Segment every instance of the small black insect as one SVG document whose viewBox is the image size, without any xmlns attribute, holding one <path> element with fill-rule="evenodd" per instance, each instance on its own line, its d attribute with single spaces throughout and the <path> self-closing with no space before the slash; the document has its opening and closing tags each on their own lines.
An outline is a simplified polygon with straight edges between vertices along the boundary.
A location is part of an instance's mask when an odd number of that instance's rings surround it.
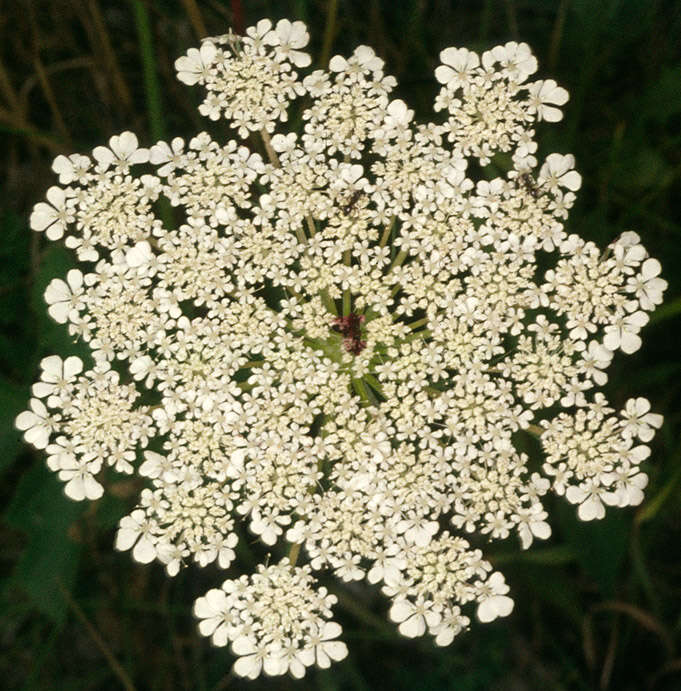
<svg viewBox="0 0 681 691">
<path fill-rule="evenodd" d="M 524 172 L 517 177 L 518 185 L 531 195 L 535 200 L 539 195 L 539 189 L 536 181 L 532 175 L 528 172 Z"/>
<path fill-rule="evenodd" d="M 353 211 L 361 197 L 364 195 L 364 192 L 360 190 L 355 190 L 350 196 L 344 203 L 341 208 L 343 215 L 347 216 Z"/>
</svg>

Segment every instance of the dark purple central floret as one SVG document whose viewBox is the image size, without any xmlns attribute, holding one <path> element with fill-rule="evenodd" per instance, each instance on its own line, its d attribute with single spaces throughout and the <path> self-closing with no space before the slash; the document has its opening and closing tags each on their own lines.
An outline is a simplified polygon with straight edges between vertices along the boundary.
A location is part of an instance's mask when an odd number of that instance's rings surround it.
<svg viewBox="0 0 681 691">
<path fill-rule="evenodd" d="M 361 340 L 361 325 L 365 320 L 365 316 L 352 313 L 350 315 L 335 318 L 332 323 L 332 328 L 344 335 L 343 344 L 347 352 L 357 356 L 366 346 L 366 341 Z"/>
</svg>

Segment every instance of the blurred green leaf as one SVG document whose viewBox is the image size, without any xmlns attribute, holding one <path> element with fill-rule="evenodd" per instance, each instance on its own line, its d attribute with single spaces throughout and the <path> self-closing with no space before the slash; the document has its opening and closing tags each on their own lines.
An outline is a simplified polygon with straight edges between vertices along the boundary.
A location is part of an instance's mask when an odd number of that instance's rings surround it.
<svg viewBox="0 0 681 691">
<path fill-rule="evenodd" d="M 576 553 L 577 559 L 585 573 L 594 580 L 603 596 L 613 597 L 618 576 L 628 549 L 630 528 L 630 519 L 626 512 L 613 510 L 608 511 L 604 519 L 585 522 L 578 519 L 576 513 L 577 507 L 564 502 L 556 502 L 555 523 L 560 529 L 566 542 L 572 546 Z"/>
<path fill-rule="evenodd" d="M 654 313 L 651 315 L 650 322 L 655 323 L 667 320 L 675 317 L 681 314 L 681 298 L 677 298 L 674 300 L 668 301 L 656 309 Z"/>
<path fill-rule="evenodd" d="M 638 524 L 651 520 L 656 516 L 662 507 L 671 496 L 681 479 L 681 466 L 677 453 L 675 465 L 676 469 L 672 475 L 655 495 L 645 501 L 637 513 L 635 519 Z"/>
<path fill-rule="evenodd" d="M 639 190 L 654 188 L 667 183 L 673 175 L 673 170 L 660 151 L 649 147 L 642 147 L 637 140 L 630 140 L 627 153 L 622 155 L 616 165 L 619 178 L 626 181 L 626 189 Z"/>
<path fill-rule="evenodd" d="M 64 497 L 62 485 L 40 460 L 22 476 L 4 517 L 9 525 L 27 534 L 28 543 L 13 573 L 12 579 L 15 585 L 25 591 L 36 608 L 48 616 L 57 624 L 63 623 L 67 610 L 67 604 L 62 595 L 60 585 L 70 590 L 74 582 L 82 547 L 68 537 L 69 528 L 83 511 L 83 506 Z"/>
<path fill-rule="evenodd" d="M 23 387 L 17 386 L 4 378 L 0 378 L 0 408 L 9 424 L 0 426 L 0 472 L 13 463 L 19 451 L 22 447 L 20 432 L 14 428 L 13 422 L 18 413 L 25 409 L 27 400 L 28 391 Z"/>
<path fill-rule="evenodd" d="M 514 562 L 523 563 L 543 564 L 548 566 L 569 563 L 575 561 L 577 557 L 575 550 L 570 545 L 560 545 L 555 547 L 535 548 L 523 551 L 514 551 L 495 553 L 490 552 L 486 555 L 494 565 Z"/>
<path fill-rule="evenodd" d="M 681 112 L 681 100 L 679 93 L 681 86 L 681 63 L 664 69 L 658 79 L 647 87 L 646 93 L 642 101 L 645 105 L 645 114 L 654 121 L 663 124 L 668 118 Z"/>
<path fill-rule="evenodd" d="M 118 498 L 105 493 L 101 499 L 97 502 L 96 509 L 96 521 L 98 529 L 105 530 L 113 528 L 118 525 L 119 520 L 130 510 L 130 503 Z"/>
<path fill-rule="evenodd" d="M 34 606 L 40 611 L 48 616 L 58 625 L 63 622 L 68 608 L 61 591 L 60 584 L 69 589 L 73 586 L 81 552 L 81 546 L 67 538 L 61 521 L 57 521 L 55 526 L 43 532 L 33 534 L 29 543 L 14 571 L 14 579 L 16 584 L 26 591 Z"/>
<path fill-rule="evenodd" d="M 580 623 L 583 616 L 583 608 L 578 590 L 574 579 L 568 577 L 563 569 L 538 563 L 518 563 L 503 570 L 515 576 L 511 582 L 518 582 L 525 591 L 522 597 L 517 598 L 518 606 L 528 603 L 534 599 L 546 603 L 560 612 L 575 623 Z"/>
</svg>

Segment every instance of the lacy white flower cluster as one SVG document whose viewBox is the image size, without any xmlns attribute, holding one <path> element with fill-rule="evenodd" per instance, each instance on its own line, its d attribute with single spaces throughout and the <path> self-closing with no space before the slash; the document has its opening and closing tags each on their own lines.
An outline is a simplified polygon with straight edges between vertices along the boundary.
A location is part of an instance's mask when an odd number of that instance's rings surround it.
<svg viewBox="0 0 681 691">
<path fill-rule="evenodd" d="M 404 101 L 390 97 L 396 83 L 366 45 L 301 78 L 297 71 L 310 65 L 304 24 L 262 20 L 243 37 L 230 34 L 205 41 L 176 62 L 179 80 L 208 90 L 200 111 L 211 119 L 226 118 L 241 141 L 215 142 L 208 133 L 140 149 L 136 136 L 125 131 L 88 155 L 58 156 L 53 166 L 60 179 L 33 212 L 30 226 L 73 249 L 82 264 L 45 290 L 50 315 L 93 350 L 89 371 L 78 357 L 46 356 L 30 408 L 16 419 L 28 442 L 43 450 L 71 499 L 98 499 L 106 466 L 145 478 L 138 505 L 120 522 L 116 545 L 141 562 L 161 561 L 171 576 L 190 561 L 232 568 L 242 523 L 272 551 L 290 557 L 210 591 L 195 603 L 201 632 L 237 654 L 236 674 L 302 675 L 311 663 L 324 667 L 347 653 L 329 609 L 336 599 L 317 585 L 311 571 L 328 570 L 345 582 L 367 579 L 391 599 L 390 616 L 405 636 L 432 635 L 438 645 L 448 645 L 475 611 L 482 622 L 510 614 L 513 604 L 503 577 L 460 534 L 476 533 L 496 540 L 516 533 L 524 549 L 551 534 L 541 497 L 551 490 L 568 498 L 583 520 L 603 517 L 605 505 L 638 505 L 647 479 L 640 467 L 660 418 L 643 398 L 630 399 L 618 413 L 599 392 L 615 350 L 631 353 L 641 346 L 639 332 L 667 286 L 634 232 L 625 233 L 604 251 L 564 229 L 581 180 L 571 155 L 553 153 L 539 159 L 534 127 L 539 120 L 558 121 L 568 93 L 551 80 L 527 81 L 538 65 L 526 44 L 509 43 L 478 55 L 463 48 L 443 50 L 437 70 L 436 122 L 419 126 Z M 546 456 L 535 468 L 515 444 L 523 433 L 539 437 Z M 303 133 L 274 131 L 294 107 L 301 109 Z M 263 155 L 256 151 L 251 133 L 260 133 Z"/>
<path fill-rule="evenodd" d="M 328 668 L 333 660 L 342 660 L 347 654 L 346 644 L 335 639 L 343 632 L 339 624 L 328 620 L 331 616 L 331 606 L 338 600 L 323 587 L 317 587 L 309 566 L 293 568 L 286 557 L 280 564 L 267 567 L 260 565 L 256 574 L 224 582 L 221 589 L 213 589 L 195 602 L 195 615 L 201 619 L 199 629 L 204 636 L 211 636 L 215 645 L 224 646 L 231 640 L 234 653 L 240 656 L 234 668 L 236 674 L 253 679 L 263 670 L 270 675 L 279 675 L 289 672 L 296 678 L 303 678 L 306 667 L 316 663 L 320 668 Z"/>
</svg>

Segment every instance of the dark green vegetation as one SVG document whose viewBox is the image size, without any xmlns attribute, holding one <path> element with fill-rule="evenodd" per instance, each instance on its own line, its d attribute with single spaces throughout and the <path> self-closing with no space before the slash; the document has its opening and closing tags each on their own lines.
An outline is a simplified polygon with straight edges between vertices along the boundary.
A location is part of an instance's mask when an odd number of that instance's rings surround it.
<svg viewBox="0 0 681 691">
<path fill-rule="evenodd" d="M 675 0 L 338 0 L 231 1 L 227 0 L 5 0 L 0 3 L 0 151 L 3 182 L 0 200 L 0 406 L 0 464 L 3 525 L 0 529 L 0 684 L 5 689 L 220 689 L 230 688 L 368 689 L 572 689 L 681 689 L 681 361 L 678 344 L 681 290 L 681 5 Z M 350 657 L 327 672 L 311 672 L 301 684 L 285 681 L 245 683 L 228 674 L 233 657 L 197 636 L 189 603 L 221 578 L 215 569 L 189 568 L 170 581 L 158 565 L 142 566 L 112 549 L 115 524 L 133 500 L 138 487 L 123 478 L 113 485 L 113 495 L 94 504 L 70 502 L 40 455 L 23 445 L 11 422 L 25 404 L 42 356 L 77 352 L 63 328 L 49 321 L 41 295 L 51 278 L 64 275 L 72 262 L 68 252 L 28 229 L 30 208 L 56 180 L 49 168 L 56 153 L 86 152 L 124 129 L 136 130 L 142 145 L 207 128 L 217 137 L 227 136 L 227 127 L 203 121 L 195 109 L 199 93 L 174 80 L 172 62 L 202 35 L 224 34 L 241 4 L 247 25 L 261 17 L 303 19 L 310 25 L 312 59 L 370 43 L 399 81 L 398 94 L 427 119 L 437 86 L 432 73 L 442 48 L 452 45 L 481 50 L 511 39 L 529 42 L 540 61 L 539 77 L 553 77 L 572 94 L 562 123 L 541 129 L 542 152 L 574 152 L 584 183 L 568 227 L 604 246 L 624 230 L 638 230 L 651 255 L 660 259 L 669 287 L 664 304 L 643 332 L 644 347 L 632 357 L 616 356 L 606 394 L 617 407 L 632 395 L 647 396 L 666 423 L 652 444 L 646 502 L 636 510 L 612 510 L 602 523 L 578 523 L 575 508 L 558 499 L 547 501 L 555 536 L 522 553 L 514 539 L 486 550 L 490 559 L 505 572 L 517 604 L 512 617 L 487 625 L 477 624 L 446 649 L 402 638 L 385 619 L 387 602 L 368 588 L 336 588 Z M 246 565 L 252 557 L 248 549 L 239 558 Z"/>
</svg>

